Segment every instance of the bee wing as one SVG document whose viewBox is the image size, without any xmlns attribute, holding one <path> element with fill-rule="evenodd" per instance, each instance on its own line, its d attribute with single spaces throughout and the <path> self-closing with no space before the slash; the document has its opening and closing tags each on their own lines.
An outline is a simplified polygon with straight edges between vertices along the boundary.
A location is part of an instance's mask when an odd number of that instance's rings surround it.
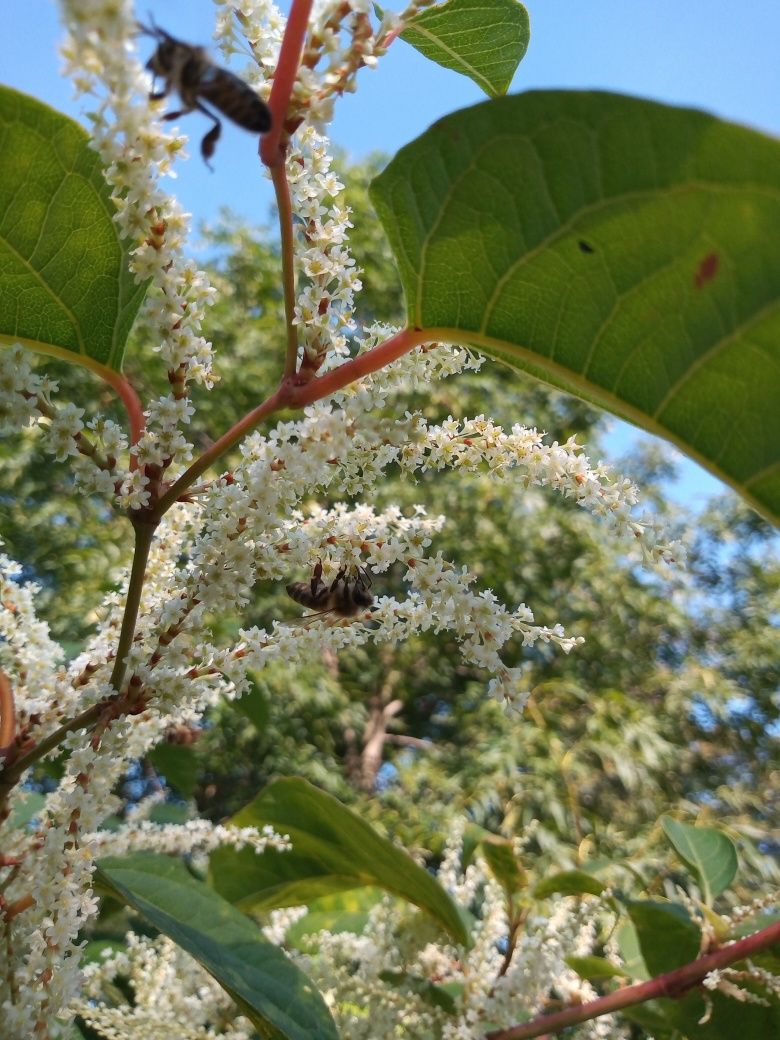
<svg viewBox="0 0 780 1040">
<path fill-rule="evenodd" d="M 298 618 L 289 619 L 279 623 L 285 627 L 307 627 L 319 618 L 330 616 L 329 620 L 331 624 L 337 620 L 338 616 L 337 612 L 332 608 L 329 608 L 304 615 Z"/>
</svg>

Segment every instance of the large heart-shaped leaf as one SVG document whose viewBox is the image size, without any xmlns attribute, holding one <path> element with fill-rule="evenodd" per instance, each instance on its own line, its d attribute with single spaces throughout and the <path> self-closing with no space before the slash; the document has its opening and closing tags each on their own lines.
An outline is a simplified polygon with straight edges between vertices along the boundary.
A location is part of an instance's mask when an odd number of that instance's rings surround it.
<svg viewBox="0 0 780 1040">
<path fill-rule="evenodd" d="M 696 873 L 705 903 L 710 907 L 715 898 L 729 887 L 738 869 L 737 853 L 733 842 L 723 833 L 713 828 L 705 827 L 696 827 L 679 822 L 668 816 L 662 816 L 661 823 L 667 837 L 684 863 Z"/>
<path fill-rule="evenodd" d="M 197 960 L 227 992 L 262 1035 L 287 1040 L 339 1040 L 335 1025 L 322 997 L 307 977 L 278 948 L 266 940 L 257 925 L 206 885 L 194 879 L 180 862 L 164 856 L 138 854 L 131 857 L 102 859 L 98 865 L 96 887 L 140 912 L 149 922 Z"/>
<path fill-rule="evenodd" d="M 256 799 L 230 820 L 237 826 L 272 827 L 277 833 L 290 835 L 292 851 L 280 852 L 270 849 L 259 857 L 246 848 L 238 852 L 225 846 L 211 855 L 211 873 L 215 888 L 226 898 L 246 910 L 258 911 L 308 903 L 325 895 L 365 886 L 376 886 L 411 903 L 430 914 L 456 941 L 465 944 L 469 940 L 463 916 L 450 896 L 429 873 L 340 802 L 298 777 L 272 781 Z"/>
<path fill-rule="evenodd" d="M 127 266 L 127 253 L 111 217 L 115 212 L 97 154 L 89 148 L 87 135 L 77 123 L 36 100 L 9 88 L 0 88 L 0 343 L 20 342 L 25 346 L 94 368 L 120 371 L 127 338 L 147 286 L 136 284 Z"/>
<path fill-rule="evenodd" d="M 405 290 L 409 325 L 430 331 L 432 339 L 475 344 L 481 351 L 600 405 L 669 440 L 732 485 L 770 519 L 780 518 L 780 141 L 699 113 L 607 93 L 537 92 L 493 100 L 444 118 L 400 152 L 372 185 L 372 197 L 395 253 Z"/>
<path fill-rule="evenodd" d="M 528 47 L 530 32 L 528 12 L 518 0 L 493 0 L 487 6 L 483 0 L 448 0 L 448 2 L 425 9 L 407 22 L 400 37 L 432 61 L 472 79 L 488 96 L 495 97 L 506 93 L 516 70 Z"/>
</svg>

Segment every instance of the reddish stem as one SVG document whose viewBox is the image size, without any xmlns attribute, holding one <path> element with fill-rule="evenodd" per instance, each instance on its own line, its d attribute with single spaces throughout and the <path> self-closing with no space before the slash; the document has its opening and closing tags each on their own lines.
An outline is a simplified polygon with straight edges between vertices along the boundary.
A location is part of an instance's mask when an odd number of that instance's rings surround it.
<svg viewBox="0 0 780 1040">
<path fill-rule="evenodd" d="M 383 343 L 324 375 L 299 384 L 293 379 L 284 379 L 276 392 L 256 408 L 247 414 L 202 454 L 162 496 L 148 519 L 158 521 L 171 506 L 218 458 L 232 447 L 263 419 L 284 408 L 299 408 L 336 392 L 352 382 L 389 364 L 418 345 L 432 339 L 430 330 L 404 329 Z"/>
<path fill-rule="evenodd" d="M 4 672 L 0 668 L 0 760 L 5 759 L 11 752 L 15 735 L 15 714 L 13 692 L 10 682 Z"/>
<path fill-rule="evenodd" d="M 3 914 L 6 922 L 10 922 L 21 913 L 35 904 L 35 898 L 30 894 L 29 893 L 12 903 L 6 905 Z"/>
<path fill-rule="evenodd" d="M 429 329 L 407 329 L 402 330 L 379 345 L 321 376 L 313 378 L 305 384 L 291 388 L 287 402 L 290 407 L 302 407 L 338 391 L 356 380 L 385 367 L 417 346 L 436 338 Z"/>
<path fill-rule="evenodd" d="M 130 445 L 136 445 L 145 431 L 145 421 L 141 402 L 133 386 L 123 374 L 101 366 L 99 374 L 117 393 L 124 405 L 127 413 L 130 431 Z M 135 455 L 131 455 L 130 468 L 135 470 L 136 464 Z"/>
<path fill-rule="evenodd" d="M 245 434 L 249 432 L 264 418 L 288 404 L 288 382 L 283 382 L 277 391 L 256 408 L 249 412 L 236 424 L 224 434 L 192 464 L 159 500 L 150 518 L 156 520 L 160 519 L 186 489 L 222 455 L 238 442 Z"/>
<path fill-rule="evenodd" d="M 277 202 L 280 230 L 283 290 L 287 336 L 287 347 L 284 371 L 285 379 L 294 376 L 297 364 L 298 346 L 297 328 L 294 322 L 296 287 L 294 265 L 294 241 L 292 205 L 285 163 L 271 167 L 271 175 Z"/>
<path fill-rule="evenodd" d="M 542 1015 L 528 1022 L 503 1030 L 486 1033 L 487 1040 L 530 1040 L 622 1009 L 659 998 L 679 998 L 701 984 L 706 975 L 715 970 L 745 959 L 780 941 L 780 921 L 742 940 L 732 943 L 681 967 L 642 983 L 623 988 L 588 1003 L 574 1006 L 550 1015 Z"/>
<path fill-rule="evenodd" d="M 277 67 L 275 73 L 269 103 L 272 115 L 272 126 L 269 132 L 261 138 L 260 156 L 263 163 L 271 168 L 283 164 L 284 158 L 280 145 L 284 130 L 287 112 L 302 54 L 313 0 L 293 0 L 282 43 Z"/>
</svg>

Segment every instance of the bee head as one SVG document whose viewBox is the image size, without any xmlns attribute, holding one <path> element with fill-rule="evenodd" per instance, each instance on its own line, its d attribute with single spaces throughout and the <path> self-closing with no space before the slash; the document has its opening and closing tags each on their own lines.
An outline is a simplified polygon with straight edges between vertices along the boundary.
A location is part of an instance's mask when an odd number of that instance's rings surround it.
<svg viewBox="0 0 780 1040">
<path fill-rule="evenodd" d="M 146 64 L 146 69 L 154 74 L 163 75 L 171 68 L 175 52 L 180 45 L 169 33 L 157 26 L 150 14 L 150 27 L 141 23 L 137 23 L 139 34 L 151 36 L 158 41 L 157 49 Z"/>
</svg>

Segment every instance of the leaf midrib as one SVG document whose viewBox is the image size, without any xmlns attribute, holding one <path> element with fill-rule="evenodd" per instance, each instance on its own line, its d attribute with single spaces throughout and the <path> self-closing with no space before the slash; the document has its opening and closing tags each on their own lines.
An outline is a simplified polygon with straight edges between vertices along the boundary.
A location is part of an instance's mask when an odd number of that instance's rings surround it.
<svg viewBox="0 0 780 1040">
<path fill-rule="evenodd" d="M 460 66 L 468 70 L 469 77 L 474 79 L 484 85 L 483 90 L 490 96 L 494 96 L 494 89 L 489 80 L 460 53 L 454 50 L 446 44 L 441 36 L 437 36 L 422 26 L 412 22 L 407 27 L 418 33 L 440 48 Z"/>
</svg>

